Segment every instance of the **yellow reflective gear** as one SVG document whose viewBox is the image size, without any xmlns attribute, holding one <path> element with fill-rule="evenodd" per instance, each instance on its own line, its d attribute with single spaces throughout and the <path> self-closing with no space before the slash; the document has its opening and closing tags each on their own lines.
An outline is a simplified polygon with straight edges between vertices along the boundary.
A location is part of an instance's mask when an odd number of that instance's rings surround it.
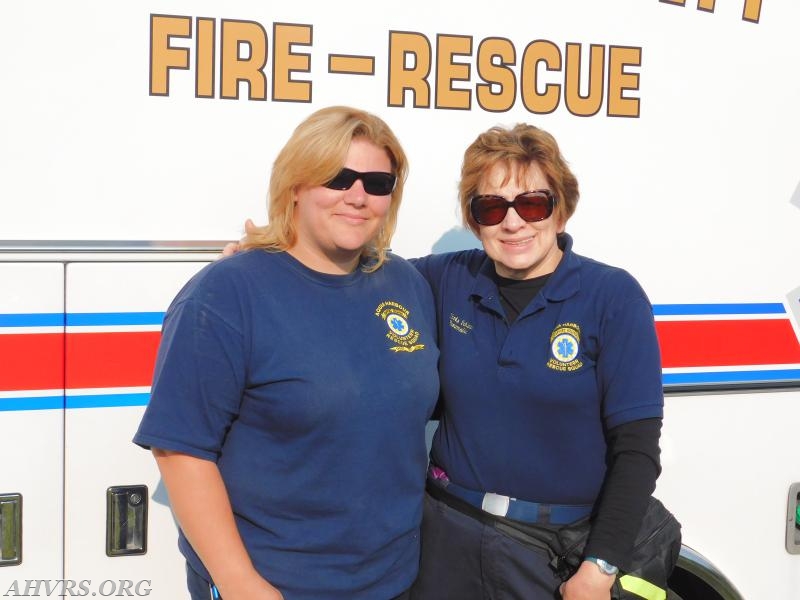
<svg viewBox="0 0 800 600">
<path fill-rule="evenodd" d="M 627 574 L 619 577 L 619 582 L 622 588 L 647 600 L 666 600 L 666 591 L 659 587 L 641 578 Z"/>
</svg>

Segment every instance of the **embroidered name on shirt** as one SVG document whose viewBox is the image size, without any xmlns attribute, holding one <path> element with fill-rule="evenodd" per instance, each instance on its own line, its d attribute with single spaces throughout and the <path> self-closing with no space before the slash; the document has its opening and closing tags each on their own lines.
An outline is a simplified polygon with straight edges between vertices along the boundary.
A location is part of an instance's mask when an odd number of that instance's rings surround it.
<svg viewBox="0 0 800 600">
<path fill-rule="evenodd" d="M 390 347 L 390 350 L 397 352 L 412 352 L 426 348 L 424 344 L 418 344 L 420 333 L 415 329 L 411 328 L 408 322 L 409 312 L 405 307 L 394 301 L 384 301 L 379 304 L 375 311 L 374 315 L 386 323 L 389 330 L 385 335 L 395 346 Z"/>
<path fill-rule="evenodd" d="M 551 356 L 548 361 L 547 366 L 554 370 L 564 372 L 570 372 L 578 370 L 583 366 L 583 362 L 577 358 L 580 350 L 580 325 L 573 323 L 564 323 L 556 326 L 551 334 L 550 338 Z"/>
<path fill-rule="evenodd" d="M 463 319 L 452 313 L 450 313 L 449 320 L 449 326 L 456 331 L 465 335 L 470 333 L 473 328 L 473 326 L 470 322 Z"/>
</svg>

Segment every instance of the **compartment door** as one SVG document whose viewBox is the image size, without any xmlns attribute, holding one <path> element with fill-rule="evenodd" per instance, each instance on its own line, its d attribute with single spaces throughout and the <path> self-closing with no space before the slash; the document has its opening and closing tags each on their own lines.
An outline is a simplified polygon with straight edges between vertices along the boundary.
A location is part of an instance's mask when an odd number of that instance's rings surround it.
<svg viewBox="0 0 800 600">
<path fill-rule="evenodd" d="M 26 590 L 27 580 L 61 580 L 63 573 L 63 465 L 64 383 L 64 266 L 60 263 L 0 263 L 0 420 L 0 558 L 0 593 L 33 594 L 33 587 Z"/>
<path fill-rule="evenodd" d="M 147 595 L 154 600 L 173 600 L 187 597 L 184 561 L 177 548 L 177 530 L 153 456 L 131 442 L 149 398 L 150 385 L 164 311 L 183 284 L 206 263 L 143 262 L 139 263 L 77 263 L 66 265 L 66 302 L 65 525 L 65 579 L 92 580 L 92 590 L 103 581 L 105 594 L 113 590 L 116 595 Z"/>
</svg>

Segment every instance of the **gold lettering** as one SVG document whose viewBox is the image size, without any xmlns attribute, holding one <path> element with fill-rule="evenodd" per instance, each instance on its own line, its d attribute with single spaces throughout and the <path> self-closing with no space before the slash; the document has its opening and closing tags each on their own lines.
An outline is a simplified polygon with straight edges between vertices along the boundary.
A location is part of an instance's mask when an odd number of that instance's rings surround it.
<svg viewBox="0 0 800 600">
<path fill-rule="evenodd" d="M 591 45 L 590 50 L 588 84 L 588 91 L 586 95 L 581 95 L 581 78 L 583 63 L 581 56 L 581 44 L 568 43 L 566 47 L 566 64 L 565 103 L 568 110 L 577 116 L 592 116 L 598 113 L 602 105 L 604 88 L 604 73 L 605 47 L 601 45 Z"/>
<path fill-rule="evenodd" d="M 239 83 L 244 82 L 248 83 L 249 92 L 248 96 L 250 100 L 266 100 L 266 77 L 262 70 L 266 64 L 267 58 L 267 34 L 259 23 L 250 21 L 228 20 L 223 19 L 221 23 L 221 63 L 220 67 L 221 97 L 227 99 L 239 99 Z M 240 51 L 244 45 L 248 50 L 248 56 L 244 57 L 240 55 Z"/>
<path fill-rule="evenodd" d="M 513 43 L 507 39 L 497 38 L 487 38 L 482 41 L 478 49 L 477 71 L 484 83 L 476 85 L 476 97 L 480 107 L 490 112 L 504 112 L 510 110 L 514 105 L 516 94 L 516 80 L 514 72 L 505 65 L 514 65 L 516 61 L 516 53 Z M 499 88 L 497 92 L 493 92 L 493 84 Z M 499 58 L 499 62 L 494 61 Z"/>
<path fill-rule="evenodd" d="M 431 43 L 423 34 L 409 32 L 391 31 L 389 43 L 389 62 L 388 105 L 398 107 L 405 106 L 405 91 L 412 91 L 415 108 L 430 108 L 430 87 L 427 79 L 430 74 L 431 64 Z"/>
<path fill-rule="evenodd" d="M 759 22 L 762 3 L 762 0 L 745 0 L 742 19 L 748 21 L 757 23 Z"/>
<path fill-rule="evenodd" d="M 609 116 L 622 117 L 639 117 L 640 102 L 639 98 L 631 97 L 625 97 L 625 92 L 639 89 L 639 74 L 627 72 L 625 68 L 630 66 L 641 67 L 641 61 L 642 49 L 634 47 L 611 46 L 609 50 L 609 92 L 607 112 Z"/>
<path fill-rule="evenodd" d="M 559 71 L 561 67 L 561 55 L 557 46 L 551 42 L 543 40 L 537 40 L 528 45 L 523 54 L 520 81 L 522 100 L 525 107 L 529 112 L 537 114 L 546 114 L 554 112 L 559 105 L 561 92 L 559 84 L 545 84 L 543 93 L 538 91 L 538 72 L 539 64 L 544 63 L 546 71 Z"/>
<path fill-rule="evenodd" d="M 312 25 L 275 24 L 273 36 L 274 43 L 273 54 L 273 100 L 280 101 L 311 102 L 312 90 L 312 85 L 310 81 L 297 81 L 292 79 L 292 73 L 310 73 L 310 54 L 295 53 L 291 52 L 292 44 L 310 46 L 312 39 Z"/>
<path fill-rule="evenodd" d="M 762 3 L 762 0 L 744 0 L 742 19 L 746 21 L 757 23 L 759 22 Z M 697 10 L 707 12 L 714 12 L 715 8 L 715 0 L 697 0 Z M 684 7 L 686 4 L 686 0 L 658 0 L 662 3 L 680 6 Z"/>
<path fill-rule="evenodd" d="M 197 17 L 196 22 L 197 35 L 196 46 L 196 71 L 195 96 L 199 98 L 213 98 L 215 82 L 215 19 Z"/>
<path fill-rule="evenodd" d="M 191 17 L 150 14 L 150 79 L 149 94 L 156 96 L 169 96 L 169 73 L 171 69 L 189 70 L 189 50 L 185 48 L 176 48 L 169 45 L 172 38 L 191 38 L 192 22 Z"/>
<path fill-rule="evenodd" d="M 436 108 L 469 110 L 471 105 L 471 94 L 469 90 L 456 89 L 452 88 L 453 81 L 470 81 L 470 65 L 453 62 L 453 56 L 470 56 L 472 49 L 472 38 L 465 36 L 439 35 L 437 39 L 437 59 Z"/>
</svg>

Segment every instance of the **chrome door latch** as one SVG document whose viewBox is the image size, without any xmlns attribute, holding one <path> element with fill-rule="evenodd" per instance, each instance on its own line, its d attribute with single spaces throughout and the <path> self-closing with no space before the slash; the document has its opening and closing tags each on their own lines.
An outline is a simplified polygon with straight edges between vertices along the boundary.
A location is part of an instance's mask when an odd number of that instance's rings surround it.
<svg viewBox="0 0 800 600">
<path fill-rule="evenodd" d="M 108 487 L 107 495 L 106 554 L 110 557 L 145 554 L 147 550 L 148 487 L 144 485 Z"/>
<path fill-rule="evenodd" d="M 786 527 L 786 549 L 789 554 L 800 554 L 800 481 L 790 485 L 787 504 Z"/>
<path fill-rule="evenodd" d="M 22 562 L 22 495 L 17 493 L 0 494 L 0 567 L 18 565 Z"/>
</svg>

